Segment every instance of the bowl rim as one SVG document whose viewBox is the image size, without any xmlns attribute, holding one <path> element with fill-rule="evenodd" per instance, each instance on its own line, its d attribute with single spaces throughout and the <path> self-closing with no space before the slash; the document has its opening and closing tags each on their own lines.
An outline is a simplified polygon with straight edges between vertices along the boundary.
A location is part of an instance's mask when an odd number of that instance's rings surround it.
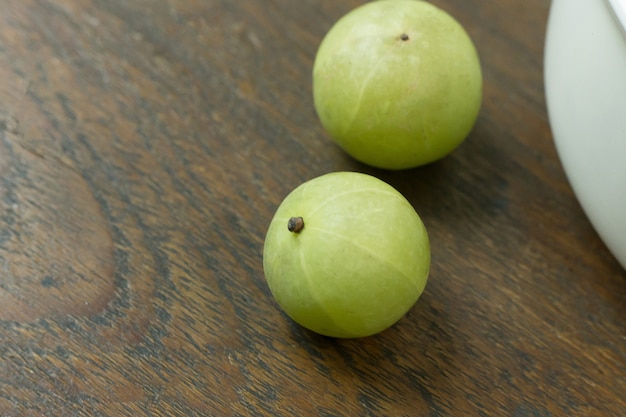
<svg viewBox="0 0 626 417">
<path fill-rule="evenodd" d="M 626 0 L 606 0 L 621 30 L 626 38 Z"/>
</svg>

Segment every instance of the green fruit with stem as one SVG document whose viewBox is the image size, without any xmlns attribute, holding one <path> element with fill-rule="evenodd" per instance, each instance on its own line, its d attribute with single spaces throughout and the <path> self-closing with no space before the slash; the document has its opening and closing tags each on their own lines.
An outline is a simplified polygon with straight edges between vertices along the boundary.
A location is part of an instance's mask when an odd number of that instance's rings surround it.
<svg viewBox="0 0 626 417">
<path fill-rule="evenodd" d="M 350 172 L 338 172 L 321 176 L 304 183 L 291 192 L 280 205 L 271 222 L 266 236 L 263 255 L 264 272 L 271 292 L 282 309 L 296 322 L 306 328 L 323 335 L 341 338 L 352 338 L 373 335 L 391 326 L 404 316 L 420 297 L 426 285 L 430 266 L 430 247 L 427 232 L 419 216 L 409 202 L 396 190 L 385 182 L 369 175 Z"/>
<path fill-rule="evenodd" d="M 460 145 L 471 131 L 479 113 L 482 96 L 482 79 L 480 63 L 474 44 L 464 29 L 453 17 L 430 3 L 418 0 L 379 0 L 362 5 L 341 18 L 324 37 L 316 54 L 313 71 L 313 91 L 315 108 L 325 130 L 341 147 L 356 159 L 373 166 L 388 169 L 406 169 L 426 164 L 444 157 Z"/>
</svg>

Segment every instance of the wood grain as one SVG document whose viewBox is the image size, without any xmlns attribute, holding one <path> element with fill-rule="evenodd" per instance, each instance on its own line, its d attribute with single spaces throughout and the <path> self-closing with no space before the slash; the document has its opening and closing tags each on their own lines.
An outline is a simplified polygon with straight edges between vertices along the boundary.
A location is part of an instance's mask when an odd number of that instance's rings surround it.
<svg viewBox="0 0 626 417">
<path fill-rule="evenodd" d="M 432 1 L 459 19 L 477 44 L 484 71 L 484 101 L 479 120 L 467 141 L 448 158 L 426 167 L 400 172 L 379 171 L 356 163 L 330 142 L 314 113 L 311 92 L 311 69 L 319 40 L 340 16 L 363 2 L 260 0 L 239 1 L 163 0 L 7 0 L 0 14 L 0 416 L 119 416 L 123 415 L 286 416 L 528 416 L 626 416 L 626 274 L 602 243 L 583 214 L 562 171 L 548 126 L 543 89 L 543 44 L 549 3 L 543 0 L 466 2 L 459 0 Z M 432 240 L 433 264 L 429 284 L 417 305 L 395 326 L 377 336 L 358 340 L 332 340 L 302 330 L 279 311 L 266 286 L 261 263 L 263 239 L 274 210 L 289 191 L 307 179 L 339 169 L 368 172 L 392 184 L 410 200 L 424 220 Z"/>
</svg>

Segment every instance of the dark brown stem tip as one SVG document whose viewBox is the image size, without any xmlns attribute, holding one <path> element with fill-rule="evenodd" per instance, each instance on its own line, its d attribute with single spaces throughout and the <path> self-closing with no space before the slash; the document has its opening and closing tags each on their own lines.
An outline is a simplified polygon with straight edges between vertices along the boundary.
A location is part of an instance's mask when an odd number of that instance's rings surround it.
<svg viewBox="0 0 626 417">
<path fill-rule="evenodd" d="M 291 232 L 296 233 L 300 233 L 304 227 L 304 222 L 302 217 L 291 217 L 288 221 L 288 230 Z"/>
<path fill-rule="evenodd" d="M 400 36 L 400 38 L 402 41 L 406 41 L 410 39 L 409 38 L 408 34 L 404 33 Z"/>
</svg>

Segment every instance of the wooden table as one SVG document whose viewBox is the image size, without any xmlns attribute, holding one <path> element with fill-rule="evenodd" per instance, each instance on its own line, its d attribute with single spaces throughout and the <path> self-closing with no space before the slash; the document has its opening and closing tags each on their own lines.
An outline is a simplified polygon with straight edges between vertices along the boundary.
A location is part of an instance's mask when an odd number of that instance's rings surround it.
<svg viewBox="0 0 626 417">
<path fill-rule="evenodd" d="M 266 416 L 626 416 L 626 274 L 599 239 L 577 203 L 558 160 L 548 123 L 543 88 L 543 47 L 549 0 L 433 1 L 465 25 L 478 48 L 484 70 L 484 101 L 477 124 L 465 143 L 450 156 L 432 165 L 402 172 L 379 171 L 357 163 L 335 146 L 324 132 L 313 109 L 311 86 L 312 62 L 321 38 L 338 18 L 363 2 L 355 0 L 211 0 L 9 0 L 2 2 L 0 17 L 0 416 L 132 416 L 145 415 Z M 336 340 L 317 336 L 295 325 L 279 310 L 266 285 L 262 268 L 262 249 L 266 228 L 277 206 L 288 192 L 307 179 L 339 170 L 368 172 L 390 183 L 408 198 L 425 221 L 432 242 L 433 268 L 425 293 L 408 315 L 388 331 L 362 340 Z"/>
</svg>

